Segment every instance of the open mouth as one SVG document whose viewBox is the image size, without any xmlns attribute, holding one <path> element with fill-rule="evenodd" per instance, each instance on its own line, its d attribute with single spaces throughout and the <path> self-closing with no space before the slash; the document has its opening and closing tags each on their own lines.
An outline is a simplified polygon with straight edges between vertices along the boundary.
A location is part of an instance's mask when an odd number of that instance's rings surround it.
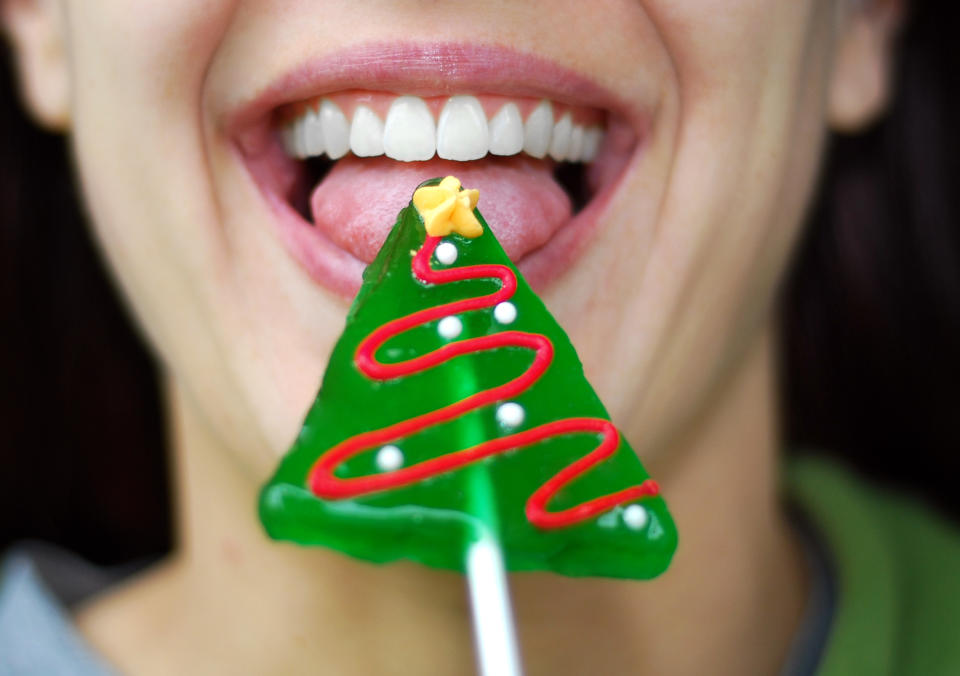
<svg viewBox="0 0 960 676">
<path fill-rule="evenodd" d="M 641 131 L 615 110 L 589 102 L 510 93 L 462 93 L 458 91 L 434 95 L 360 87 L 346 87 L 276 103 L 243 131 L 237 144 L 253 178 L 276 215 L 284 244 L 315 281 L 349 299 L 358 291 L 364 266 L 372 261 L 416 185 L 429 178 L 454 174 L 468 187 L 480 189 L 480 209 L 507 253 L 535 288 L 541 288 L 567 269 L 596 228 L 604 208 L 641 144 Z"/>
</svg>

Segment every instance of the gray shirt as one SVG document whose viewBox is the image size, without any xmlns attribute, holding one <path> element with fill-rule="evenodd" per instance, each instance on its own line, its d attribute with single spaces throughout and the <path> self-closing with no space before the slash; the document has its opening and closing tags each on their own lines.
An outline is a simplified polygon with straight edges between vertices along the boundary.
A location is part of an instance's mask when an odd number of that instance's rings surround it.
<svg viewBox="0 0 960 676">
<path fill-rule="evenodd" d="M 0 565 L 0 676 L 109 676 L 114 673 L 102 659 L 87 645 L 74 626 L 62 600 L 53 594 L 41 577 L 33 557 L 21 551 L 14 551 Z"/>
</svg>

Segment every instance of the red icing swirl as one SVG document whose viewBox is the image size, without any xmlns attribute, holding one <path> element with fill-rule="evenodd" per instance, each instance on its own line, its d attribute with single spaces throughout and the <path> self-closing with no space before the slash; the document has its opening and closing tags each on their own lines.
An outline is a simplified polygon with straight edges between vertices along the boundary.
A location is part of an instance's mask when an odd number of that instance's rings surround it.
<svg viewBox="0 0 960 676">
<path fill-rule="evenodd" d="M 658 494 L 658 486 L 653 480 L 584 502 L 557 512 L 547 512 L 547 504 L 565 485 L 615 453 L 619 443 L 619 432 L 610 421 L 599 418 L 570 418 L 551 422 L 388 472 L 351 478 L 339 478 L 333 473 L 340 464 L 362 453 L 449 421 L 476 409 L 516 397 L 533 385 L 552 363 L 554 351 L 551 341 L 544 335 L 512 330 L 452 342 L 421 356 L 398 363 L 381 363 L 374 357 L 379 348 L 391 338 L 420 325 L 463 312 L 492 307 L 511 298 L 518 286 L 513 270 L 504 265 L 486 264 L 437 270 L 430 267 L 430 259 L 441 238 L 429 236 L 412 260 L 412 272 L 425 283 L 441 284 L 472 279 L 498 278 L 502 287 L 494 293 L 465 299 L 422 310 L 386 323 L 374 331 L 361 342 L 354 356 L 355 364 L 362 373 L 373 380 L 390 380 L 418 373 L 462 355 L 506 347 L 523 347 L 535 351 L 534 361 L 524 373 L 502 385 L 475 393 L 457 402 L 381 429 L 362 433 L 340 442 L 325 453 L 312 465 L 307 483 L 316 496 L 332 500 L 351 498 L 406 486 L 492 456 L 559 436 L 581 433 L 593 433 L 602 437 L 599 445 L 589 453 L 567 466 L 534 491 L 526 503 L 525 516 L 534 525 L 543 529 L 561 528 L 578 524 L 623 503 Z"/>
</svg>

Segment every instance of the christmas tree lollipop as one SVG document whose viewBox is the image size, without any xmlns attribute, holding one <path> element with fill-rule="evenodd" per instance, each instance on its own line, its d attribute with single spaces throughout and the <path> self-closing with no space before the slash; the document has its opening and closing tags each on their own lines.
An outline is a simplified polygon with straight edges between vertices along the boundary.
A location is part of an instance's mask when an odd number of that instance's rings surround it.
<svg viewBox="0 0 960 676">
<path fill-rule="evenodd" d="M 331 357 L 321 389 L 296 442 L 261 495 L 260 514 L 268 533 L 274 538 L 330 547 L 375 563 L 407 558 L 432 566 L 464 571 L 468 545 L 486 537 L 500 544 L 508 571 L 548 570 L 566 575 L 650 578 L 666 569 L 677 542 L 675 527 L 653 481 L 613 424 L 588 382 L 569 339 L 510 262 L 475 208 L 478 192 L 461 189 L 458 179 L 450 177 L 421 185 L 370 267 Z"/>
<path fill-rule="evenodd" d="M 676 530 L 654 483 L 612 423 L 586 379 L 570 341 L 513 266 L 476 210 L 477 190 L 462 190 L 458 179 L 447 177 L 422 184 L 364 275 L 364 283 L 348 315 L 344 331 L 332 354 L 322 387 L 294 445 L 261 495 L 260 516 L 270 536 L 309 545 L 323 545 L 375 563 L 404 558 L 468 573 L 481 672 L 486 676 L 520 674 L 504 570 L 547 570 L 573 576 L 652 577 L 666 569 L 677 542 Z"/>
</svg>

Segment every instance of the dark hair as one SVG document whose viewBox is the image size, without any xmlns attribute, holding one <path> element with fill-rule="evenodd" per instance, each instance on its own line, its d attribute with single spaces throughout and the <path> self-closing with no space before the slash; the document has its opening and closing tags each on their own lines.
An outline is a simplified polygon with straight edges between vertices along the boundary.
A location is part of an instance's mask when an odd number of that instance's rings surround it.
<svg viewBox="0 0 960 676">
<path fill-rule="evenodd" d="M 866 472 L 923 495 L 959 517 L 960 501 L 953 482 L 960 469 L 960 389 L 960 187 L 957 83 L 960 79 L 960 61 L 953 34 L 933 3 L 910 3 L 911 15 L 901 40 L 895 78 L 896 95 L 886 117 L 863 135 L 832 138 L 821 180 L 821 188 L 781 300 L 782 388 L 787 438 L 794 444 L 831 450 Z"/>
<path fill-rule="evenodd" d="M 957 173 L 956 100 L 957 56 L 945 23 L 927 3 L 918 3 L 902 41 L 896 97 L 888 118 L 860 137 L 832 139 L 818 197 L 781 297 L 782 395 L 788 444 L 820 449 L 845 458 L 873 475 L 924 489 L 925 495 L 960 515 L 960 505 L 951 484 L 960 463 L 960 427 L 956 423 L 960 373 L 960 244 Z M 57 542 L 103 564 L 163 551 L 170 543 L 164 428 L 153 362 L 132 327 L 86 232 L 64 140 L 34 129 L 15 105 L 9 63 L 0 63 L 0 303 L 4 329 L 0 334 L 0 425 L 5 445 L 0 450 L 0 549 L 15 538 L 35 537 Z"/>
<path fill-rule="evenodd" d="M 37 538 L 58 543 L 102 564 L 148 556 L 166 549 L 170 543 L 169 510 L 164 452 L 165 436 L 154 366 L 125 313 L 99 259 L 85 225 L 64 138 L 37 130 L 16 106 L 8 51 L 0 46 L 0 313 L 3 329 L 0 334 L 0 552 L 14 539 Z"/>
</svg>

